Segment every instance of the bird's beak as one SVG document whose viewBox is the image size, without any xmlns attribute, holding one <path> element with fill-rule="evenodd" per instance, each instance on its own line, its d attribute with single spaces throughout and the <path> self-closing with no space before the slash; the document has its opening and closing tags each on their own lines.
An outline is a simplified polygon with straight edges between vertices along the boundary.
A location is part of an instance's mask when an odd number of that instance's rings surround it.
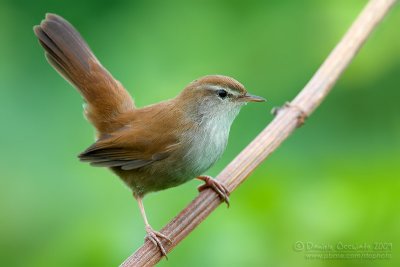
<svg viewBox="0 0 400 267">
<path fill-rule="evenodd" d="M 267 100 L 259 96 L 254 95 L 247 93 L 246 94 L 240 97 L 242 101 L 247 102 L 264 102 Z"/>
</svg>

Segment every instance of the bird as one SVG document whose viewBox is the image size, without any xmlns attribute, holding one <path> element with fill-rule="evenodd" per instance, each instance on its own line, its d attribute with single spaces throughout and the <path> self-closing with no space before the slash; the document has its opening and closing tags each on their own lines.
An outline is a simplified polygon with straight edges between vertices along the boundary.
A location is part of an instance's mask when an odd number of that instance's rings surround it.
<svg viewBox="0 0 400 267">
<path fill-rule="evenodd" d="M 173 242 L 169 237 L 153 229 L 148 221 L 143 203 L 143 197 L 151 192 L 155 192 L 180 185 L 195 178 L 205 182 L 197 190 L 202 191 L 208 188 L 214 190 L 229 207 L 229 191 L 224 184 L 204 174 L 222 155 L 227 145 L 231 125 L 242 107 L 249 102 L 264 102 L 264 98 L 250 94 L 241 83 L 231 77 L 220 75 L 207 75 L 192 81 L 174 98 L 140 108 L 136 107 L 133 99 L 127 90 L 102 65 L 77 30 L 65 19 L 58 15 L 48 13 L 39 25 L 34 26 L 34 32 L 45 52 L 45 56 L 50 65 L 80 93 L 84 101 L 84 114 L 96 131 L 96 141 L 78 156 L 82 162 L 87 162 L 94 166 L 109 168 L 114 173 L 130 188 L 134 197 L 137 201 L 145 226 L 146 236 L 159 250 L 163 257 L 168 255 L 161 241 Z"/>
</svg>

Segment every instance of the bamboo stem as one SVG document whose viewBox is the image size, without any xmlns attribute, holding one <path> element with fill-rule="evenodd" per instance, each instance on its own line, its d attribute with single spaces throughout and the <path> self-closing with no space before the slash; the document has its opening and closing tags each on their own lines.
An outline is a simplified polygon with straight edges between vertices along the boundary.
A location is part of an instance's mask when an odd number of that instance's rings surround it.
<svg viewBox="0 0 400 267">
<path fill-rule="evenodd" d="M 294 100 L 276 111 L 276 117 L 216 178 L 223 182 L 232 193 L 242 182 L 246 180 L 253 170 L 273 152 L 319 105 L 324 99 L 365 41 L 377 25 L 385 16 L 397 0 L 370 0 L 366 6 L 339 43 L 331 53 L 312 78 Z M 201 193 L 182 211 L 160 231 L 171 238 L 173 244 L 163 243 L 165 249 L 169 252 L 176 246 L 188 235 L 215 209 L 219 206 L 221 202 L 217 195 L 212 190 L 206 190 Z M 148 240 L 141 247 L 124 261 L 120 266 L 154 266 L 162 257 L 158 249 Z"/>
</svg>

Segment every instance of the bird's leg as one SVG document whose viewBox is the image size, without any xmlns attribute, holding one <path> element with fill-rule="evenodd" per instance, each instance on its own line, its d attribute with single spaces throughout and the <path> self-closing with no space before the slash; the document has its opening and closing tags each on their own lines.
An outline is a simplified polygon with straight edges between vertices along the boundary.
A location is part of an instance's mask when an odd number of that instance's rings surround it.
<svg viewBox="0 0 400 267">
<path fill-rule="evenodd" d="M 171 239 L 170 239 L 165 235 L 157 231 L 153 230 L 153 229 L 148 222 L 143 203 L 142 196 L 137 195 L 133 194 L 138 203 L 141 214 L 144 221 L 146 233 L 147 233 L 146 238 L 150 240 L 155 246 L 159 248 L 161 254 L 167 258 L 167 253 L 165 249 L 162 244 L 161 239 L 160 241 L 159 237 L 164 239 L 168 241 L 170 243 L 172 243 Z"/>
<path fill-rule="evenodd" d="M 226 203 L 229 208 L 229 195 L 230 193 L 228 189 L 220 182 L 216 180 L 209 176 L 203 175 L 205 176 L 199 176 L 196 178 L 205 182 L 204 184 L 198 187 L 198 191 L 200 192 L 207 188 L 210 188 L 216 192 L 225 203 L 226 201 Z"/>
</svg>

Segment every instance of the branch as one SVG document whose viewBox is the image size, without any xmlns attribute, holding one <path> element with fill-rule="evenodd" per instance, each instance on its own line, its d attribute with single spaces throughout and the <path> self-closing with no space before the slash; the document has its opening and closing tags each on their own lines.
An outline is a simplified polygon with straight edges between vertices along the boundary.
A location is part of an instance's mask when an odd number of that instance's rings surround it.
<svg viewBox="0 0 400 267">
<path fill-rule="evenodd" d="M 293 101 L 276 110 L 276 117 L 217 177 L 219 181 L 223 182 L 232 193 L 251 173 L 260 164 L 313 112 L 324 99 L 372 31 L 385 16 L 397 0 L 370 0 L 364 9 L 339 43 L 309 82 Z M 212 190 L 204 190 L 192 202 L 160 231 L 170 237 L 173 244 L 163 243 L 165 249 L 169 252 L 176 246 L 188 235 L 212 212 L 219 206 L 221 202 L 218 196 Z M 132 266 L 152 266 L 161 260 L 161 252 L 148 240 L 137 251 L 126 259 L 121 265 L 125 267 Z"/>
</svg>

